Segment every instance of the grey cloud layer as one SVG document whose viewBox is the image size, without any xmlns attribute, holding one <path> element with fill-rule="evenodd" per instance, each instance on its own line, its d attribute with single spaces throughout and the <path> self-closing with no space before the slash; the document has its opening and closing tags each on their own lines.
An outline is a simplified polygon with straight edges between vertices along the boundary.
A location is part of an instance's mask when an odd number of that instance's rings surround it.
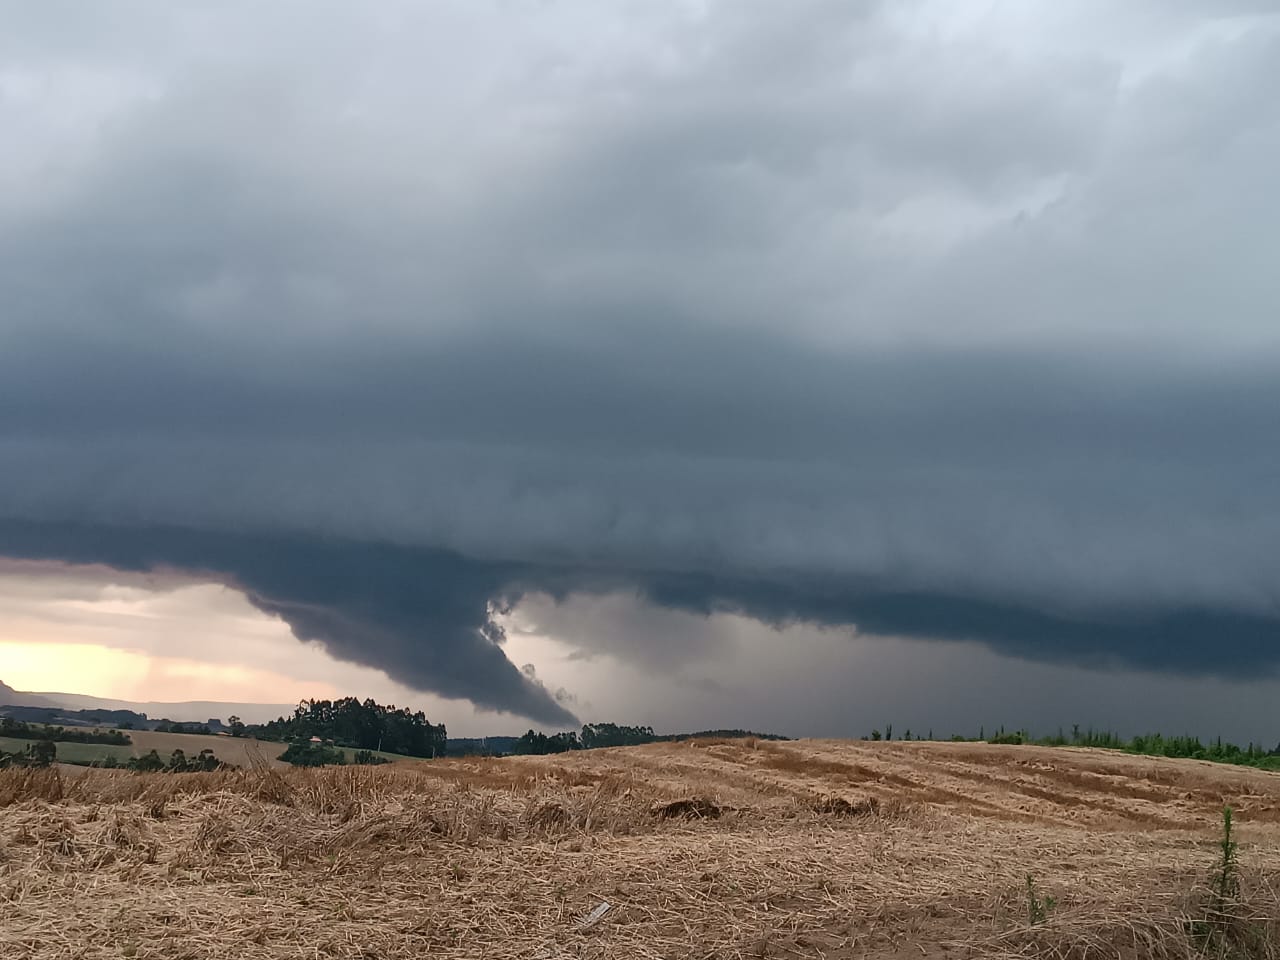
<svg viewBox="0 0 1280 960">
<path fill-rule="evenodd" d="M 1275 665 L 1278 613 L 1280 278 L 1267 257 L 1280 198 L 1272 183 L 1280 125 L 1266 95 L 1278 79 L 1279 25 L 1255 7 L 1127 6 L 1105 39 L 1086 15 L 1030 6 L 971 21 L 947 6 L 810 3 L 644 7 L 394 7 L 361 18 L 316 6 L 300 43 L 283 43 L 302 8 L 229 7 L 142 19 L 126 7 L 93 29 L 64 33 L 32 21 L 0 44 L 0 117 L 25 134 L 0 176 L 21 188 L 0 200 L 0 513 L 13 555 L 201 567 L 240 583 L 299 632 L 429 689 L 559 722 L 569 715 L 508 662 L 487 631 L 487 606 L 532 591 L 640 590 L 661 604 L 982 640 L 1022 655 L 1208 669 L 1202 632 L 1221 629 L 1241 646 L 1227 672 Z M 77 118 L 55 130 L 34 88 Z M 254 555 L 279 542 L 281 569 L 267 576 Z"/>
</svg>

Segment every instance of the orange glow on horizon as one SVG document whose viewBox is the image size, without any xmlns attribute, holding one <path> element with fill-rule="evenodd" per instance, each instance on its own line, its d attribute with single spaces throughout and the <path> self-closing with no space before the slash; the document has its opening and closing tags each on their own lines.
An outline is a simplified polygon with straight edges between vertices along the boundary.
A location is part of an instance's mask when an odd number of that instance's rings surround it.
<svg viewBox="0 0 1280 960">
<path fill-rule="evenodd" d="M 65 643 L 43 644 L 0 641 L 0 679 L 19 691 L 73 693 L 118 700 L 174 702 L 200 700 L 266 703 L 290 703 L 307 697 L 340 695 L 336 690 L 313 681 L 302 681 L 242 665 L 217 664 L 176 657 L 158 657 L 139 652 L 89 644 Z"/>
<path fill-rule="evenodd" d="M 69 643 L 32 643 L 0 641 L 0 679 L 15 690 L 84 693 L 95 696 L 120 699 L 131 699 L 138 679 L 146 675 L 150 667 L 150 658 L 137 652 L 91 644 Z"/>
<path fill-rule="evenodd" d="M 496 713 L 480 712 L 464 701 L 447 700 L 401 684 L 376 667 L 334 659 L 321 644 L 298 641 L 285 621 L 257 610 L 243 593 L 220 584 L 164 579 L 152 580 L 98 568 L 0 563 L 0 681 L 20 692 L 71 694 L 136 703 L 178 703 L 194 701 L 272 705 L 272 713 L 308 698 L 335 698 L 349 695 L 426 710 L 435 722 L 457 722 L 493 734 L 507 729 L 507 722 Z"/>
</svg>

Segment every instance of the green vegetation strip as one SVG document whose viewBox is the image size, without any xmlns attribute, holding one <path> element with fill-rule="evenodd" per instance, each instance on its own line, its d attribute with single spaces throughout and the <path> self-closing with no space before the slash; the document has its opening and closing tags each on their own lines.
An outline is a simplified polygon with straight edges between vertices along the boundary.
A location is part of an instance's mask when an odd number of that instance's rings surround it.
<svg viewBox="0 0 1280 960">
<path fill-rule="evenodd" d="M 68 742 L 56 742 L 56 760 L 59 762 L 84 765 L 99 762 L 111 757 L 122 763 L 128 760 L 133 754 L 133 747 L 103 744 Z M 27 739 L 0 737 L 0 751 L 15 753 L 23 751 L 33 742 Z"/>
<path fill-rule="evenodd" d="M 1207 743 L 1194 736 L 1168 736 L 1158 733 L 1140 735 L 1127 740 L 1110 731 L 1081 730 L 1077 725 L 1068 736 L 1062 729 L 1052 736 L 1035 737 L 1025 730 L 1007 732 L 1003 729 L 988 737 L 982 729 L 977 737 L 954 735 L 947 739 L 952 742 L 983 742 L 992 744 L 1033 745 L 1047 747 L 1086 747 L 1111 750 L 1137 755 L 1199 760 L 1280 771 L 1280 744 L 1272 751 L 1252 742 L 1243 747 L 1217 738 Z M 892 725 L 887 725 L 884 735 L 877 729 L 862 740 L 892 740 Z M 933 741 L 932 731 L 927 737 L 912 737 L 909 729 L 901 739 L 905 741 Z"/>
</svg>

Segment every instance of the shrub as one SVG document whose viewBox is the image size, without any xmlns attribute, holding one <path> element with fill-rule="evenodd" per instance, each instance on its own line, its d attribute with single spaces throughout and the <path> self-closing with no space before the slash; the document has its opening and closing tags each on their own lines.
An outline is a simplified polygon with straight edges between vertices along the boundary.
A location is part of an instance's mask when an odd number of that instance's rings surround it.
<svg viewBox="0 0 1280 960">
<path fill-rule="evenodd" d="M 316 767 L 328 765 L 342 765 L 346 762 L 344 753 L 340 750 L 323 744 L 317 744 L 306 742 L 295 742 L 289 746 L 279 758 L 295 766 L 310 767 Z"/>
<path fill-rule="evenodd" d="M 1212 906 L 1215 913 L 1222 914 L 1236 898 L 1239 888 L 1239 867 L 1237 845 L 1233 837 L 1233 815 L 1231 807 L 1227 806 L 1223 811 L 1223 831 L 1219 843 L 1219 858 L 1212 873 L 1210 882 L 1213 900 Z"/>
<path fill-rule="evenodd" d="M 56 758 L 56 744 L 49 740 L 42 740 L 27 746 L 25 750 L 6 753 L 0 750 L 0 769 L 11 767 L 42 768 L 51 766 Z"/>
<path fill-rule="evenodd" d="M 1028 923 L 1033 926 L 1044 922 L 1056 904 L 1056 900 L 1050 896 L 1040 896 L 1037 890 L 1033 876 L 1029 872 L 1026 876 L 1026 890 L 1028 910 Z"/>
<path fill-rule="evenodd" d="M 158 772 L 165 769 L 165 761 L 161 758 L 156 750 L 152 749 L 148 753 L 141 756 L 131 758 L 126 765 L 129 769 L 139 772 Z"/>
</svg>

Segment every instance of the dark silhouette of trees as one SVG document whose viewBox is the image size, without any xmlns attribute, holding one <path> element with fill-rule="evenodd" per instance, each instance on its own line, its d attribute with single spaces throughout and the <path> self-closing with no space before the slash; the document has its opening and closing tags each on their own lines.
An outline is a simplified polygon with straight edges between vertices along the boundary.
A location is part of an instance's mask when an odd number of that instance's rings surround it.
<svg viewBox="0 0 1280 960">
<path fill-rule="evenodd" d="M 448 737 L 444 724 L 432 725 L 423 713 L 378 704 L 369 698 L 362 702 L 352 696 L 334 701 L 310 700 L 301 702 L 290 717 L 277 719 L 255 730 L 259 738 L 273 740 L 307 740 L 318 737 L 338 745 L 367 750 L 377 750 L 419 757 L 444 756 Z"/>
<path fill-rule="evenodd" d="M 123 764 L 126 769 L 144 773 L 151 772 L 188 773 L 207 772 L 231 767 L 231 765 L 218 760 L 211 749 L 203 749 L 195 756 L 189 758 L 181 748 L 172 751 L 167 763 L 154 748 L 144 755 L 131 758 Z M 110 767 L 122 766 L 114 758 L 108 758 L 101 766 Z"/>
<path fill-rule="evenodd" d="M 196 735 L 213 735 L 212 729 L 206 724 L 171 722 L 166 718 L 159 721 L 154 728 L 155 732 Z"/>
<path fill-rule="evenodd" d="M 575 732 L 560 733 L 549 736 L 543 733 L 530 730 L 517 740 L 511 752 L 521 755 L 548 755 L 581 749 L 582 745 Z"/>
<path fill-rule="evenodd" d="M 126 764 L 129 769 L 139 772 L 158 772 L 164 770 L 165 762 L 153 748 L 148 753 L 141 756 L 131 758 Z"/>
<path fill-rule="evenodd" d="M 346 763 L 345 755 L 342 750 L 327 745 L 300 741 L 291 744 L 279 758 L 295 766 L 308 767 L 316 767 L 328 765 L 342 765 Z"/>
<path fill-rule="evenodd" d="M 651 726 L 629 726 L 612 723 L 584 724 L 581 734 L 581 745 L 585 750 L 600 747 L 627 746 L 653 742 L 657 739 Z"/>
<path fill-rule="evenodd" d="M 66 728 L 49 724 L 37 725 L 6 716 L 0 718 L 0 736 L 21 739 L 120 745 L 127 745 L 132 742 L 127 735 L 117 730 L 105 731 L 83 728 Z"/>
<path fill-rule="evenodd" d="M 49 767 L 56 761 L 56 744 L 49 740 L 41 740 L 27 746 L 24 750 L 11 752 L 0 751 L 0 769 L 19 767 Z"/>
</svg>

